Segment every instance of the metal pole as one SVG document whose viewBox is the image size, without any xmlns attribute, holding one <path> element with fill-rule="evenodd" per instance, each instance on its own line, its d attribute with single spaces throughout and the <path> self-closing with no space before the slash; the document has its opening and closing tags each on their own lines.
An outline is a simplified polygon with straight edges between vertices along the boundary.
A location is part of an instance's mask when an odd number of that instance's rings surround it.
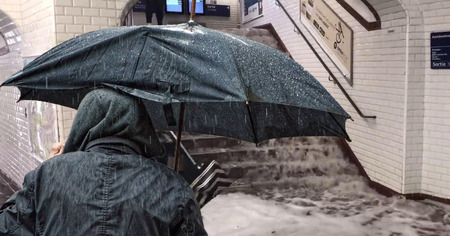
<svg viewBox="0 0 450 236">
<path fill-rule="evenodd" d="M 192 1 L 191 6 L 191 8 L 190 21 L 194 21 L 195 16 L 196 0 L 190 0 Z"/>
<path fill-rule="evenodd" d="M 180 110 L 178 124 L 177 142 L 176 145 L 175 155 L 174 168 L 173 166 L 174 171 L 178 172 L 179 166 L 179 158 L 181 142 L 182 129 L 183 125 L 184 115 L 185 107 L 185 103 L 183 102 L 181 103 L 180 104 Z"/>
</svg>

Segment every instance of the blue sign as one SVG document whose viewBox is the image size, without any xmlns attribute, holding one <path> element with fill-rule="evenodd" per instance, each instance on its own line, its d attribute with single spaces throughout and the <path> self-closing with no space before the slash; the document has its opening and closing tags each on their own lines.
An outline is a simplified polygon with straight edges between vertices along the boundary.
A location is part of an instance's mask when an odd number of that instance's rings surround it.
<svg viewBox="0 0 450 236">
<path fill-rule="evenodd" d="M 210 4 L 206 4 L 206 15 L 213 16 L 217 16 L 230 17 L 230 6 L 228 5 L 222 5 Z"/>
<path fill-rule="evenodd" d="M 437 33 L 431 33 L 431 69 L 450 69 L 450 32 L 439 32 Z"/>
</svg>

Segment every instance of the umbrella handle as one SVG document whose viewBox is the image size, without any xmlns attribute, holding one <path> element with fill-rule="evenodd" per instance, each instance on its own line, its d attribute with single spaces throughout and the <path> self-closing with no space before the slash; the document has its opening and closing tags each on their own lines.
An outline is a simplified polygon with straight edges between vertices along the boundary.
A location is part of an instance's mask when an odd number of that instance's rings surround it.
<svg viewBox="0 0 450 236">
<path fill-rule="evenodd" d="M 181 139 L 184 116 L 185 104 L 183 101 L 181 104 L 180 102 L 180 110 L 178 123 L 178 127 L 177 140 L 175 154 L 175 159 L 173 168 L 175 172 L 178 172 L 179 166 L 179 157 L 180 153 Z"/>
<path fill-rule="evenodd" d="M 195 16 L 196 0 L 190 0 L 192 1 L 191 6 L 191 10 L 190 21 L 194 21 Z"/>
</svg>

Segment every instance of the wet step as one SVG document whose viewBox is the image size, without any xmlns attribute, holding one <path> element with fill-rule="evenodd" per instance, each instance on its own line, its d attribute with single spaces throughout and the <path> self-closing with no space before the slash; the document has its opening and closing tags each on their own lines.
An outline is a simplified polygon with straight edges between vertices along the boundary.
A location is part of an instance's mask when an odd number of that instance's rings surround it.
<svg viewBox="0 0 450 236">
<path fill-rule="evenodd" d="M 237 147 L 250 146 L 248 147 L 255 146 L 255 144 L 240 140 L 228 138 L 217 136 L 201 136 L 197 137 L 193 136 L 191 136 L 187 138 L 182 138 L 182 142 L 186 149 L 191 150 L 209 148 L 218 148 L 216 149 L 224 148 L 231 149 Z"/>
<path fill-rule="evenodd" d="M 229 173 L 230 178 L 236 179 L 245 177 L 250 179 L 254 178 L 265 179 L 273 178 L 275 180 L 286 178 L 300 178 L 306 176 L 341 175 L 358 175 L 358 169 L 353 165 L 346 165 L 347 161 L 342 159 L 333 159 L 317 160 L 315 161 L 310 158 L 307 159 L 297 160 L 279 161 L 275 159 L 268 161 L 245 161 L 224 163 L 220 166 Z"/>
<path fill-rule="evenodd" d="M 195 149 L 189 152 L 194 159 L 198 163 L 206 163 L 212 160 L 216 160 L 218 162 L 222 164 L 236 162 L 242 162 L 246 161 L 251 160 L 265 159 L 270 157 L 275 159 L 276 155 L 275 150 L 258 150 L 240 149 L 220 148 L 215 149 Z"/>
<path fill-rule="evenodd" d="M 281 146 L 277 147 L 264 147 L 260 148 L 253 146 L 238 146 L 230 148 L 205 148 L 187 149 L 191 155 L 197 162 L 201 163 L 215 160 L 222 164 L 240 162 L 253 161 L 259 163 L 275 161 L 275 162 L 288 161 L 305 160 L 305 158 L 312 159 L 329 155 L 334 151 L 326 149 L 324 150 L 299 146 L 300 147 L 285 147 Z"/>
</svg>

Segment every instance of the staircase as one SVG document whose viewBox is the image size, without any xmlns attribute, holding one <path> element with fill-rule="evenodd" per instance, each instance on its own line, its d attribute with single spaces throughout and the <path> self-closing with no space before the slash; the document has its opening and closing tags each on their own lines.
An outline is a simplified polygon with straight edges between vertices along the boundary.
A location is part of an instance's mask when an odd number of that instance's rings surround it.
<svg viewBox="0 0 450 236">
<path fill-rule="evenodd" d="M 211 160 L 215 160 L 227 171 L 229 178 L 236 179 L 242 178 L 246 170 L 255 163 L 259 163 L 258 157 L 267 157 L 272 156 L 273 159 L 276 155 L 274 147 L 257 147 L 255 144 L 240 140 L 216 136 L 200 134 L 193 134 L 191 133 L 187 135 L 183 135 L 182 142 L 190 155 L 191 155 L 198 165 L 210 162 Z"/>
<path fill-rule="evenodd" d="M 231 189 L 239 189 L 251 187 L 288 186 L 292 183 L 296 182 L 296 185 L 303 180 L 307 182 L 311 176 L 318 178 L 332 174 L 339 175 L 359 175 L 358 166 L 351 164 L 353 162 L 343 149 L 341 145 L 342 140 L 338 138 L 328 137 L 306 137 L 286 138 L 270 140 L 262 143 L 257 146 L 255 144 L 239 140 L 215 136 L 189 133 L 183 136 L 182 142 L 188 152 L 198 164 L 207 163 L 212 160 L 216 160 L 234 182 Z"/>
</svg>

